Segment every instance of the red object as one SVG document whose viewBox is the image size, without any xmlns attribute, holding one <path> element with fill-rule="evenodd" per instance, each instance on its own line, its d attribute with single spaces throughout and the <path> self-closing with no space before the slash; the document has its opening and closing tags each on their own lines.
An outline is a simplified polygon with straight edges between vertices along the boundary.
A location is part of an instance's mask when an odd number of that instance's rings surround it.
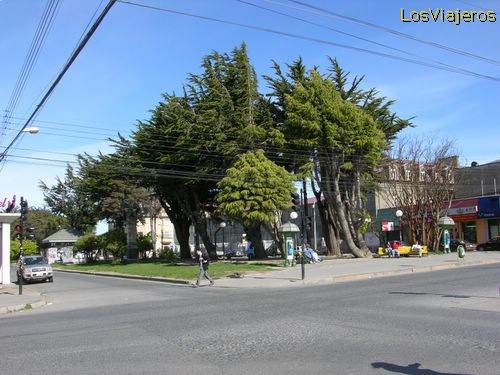
<svg viewBox="0 0 500 375">
<path fill-rule="evenodd" d="M 15 231 L 19 233 L 22 232 L 22 228 L 20 224 L 17 224 L 15 227 Z"/>
<path fill-rule="evenodd" d="M 391 245 L 392 249 L 397 250 L 401 245 L 400 241 L 393 241 Z"/>
</svg>

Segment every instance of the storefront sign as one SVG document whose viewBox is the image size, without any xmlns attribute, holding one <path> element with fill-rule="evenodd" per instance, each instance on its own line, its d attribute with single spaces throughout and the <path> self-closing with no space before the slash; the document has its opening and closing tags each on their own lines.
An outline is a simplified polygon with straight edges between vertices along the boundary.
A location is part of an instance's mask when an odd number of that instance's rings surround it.
<svg viewBox="0 0 500 375">
<path fill-rule="evenodd" d="M 478 209 L 477 218 L 500 218 L 500 196 L 494 196 L 490 197 L 482 197 L 478 199 Z"/>
<path fill-rule="evenodd" d="M 450 216 L 455 216 L 459 215 L 472 214 L 477 213 L 478 209 L 478 207 L 476 206 L 471 206 L 467 207 L 463 207 L 451 208 L 447 210 L 446 211 L 447 215 Z"/>
<path fill-rule="evenodd" d="M 383 232 L 394 231 L 394 222 L 390 221 L 382 221 L 381 223 Z"/>
</svg>

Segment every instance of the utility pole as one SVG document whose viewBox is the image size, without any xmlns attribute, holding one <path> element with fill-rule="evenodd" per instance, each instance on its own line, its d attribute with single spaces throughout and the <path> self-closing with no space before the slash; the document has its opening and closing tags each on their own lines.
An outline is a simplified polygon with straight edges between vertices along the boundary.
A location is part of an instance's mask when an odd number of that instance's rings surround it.
<svg viewBox="0 0 500 375">
<path fill-rule="evenodd" d="M 304 241 L 306 241 L 309 245 L 311 242 L 311 237 L 310 232 L 311 220 L 309 216 L 309 207 L 307 195 L 306 179 L 304 178 L 302 179 L 303 203 L 303 222 L 302 220 L 303 225 Z"/>
<path fill-rule="evenodd" d="M 20 218 L 20 222 L 19 227 L 16 227 L 17 234 L 16 235 L 19 242 L 19 259 L 17 277 L 18 275 L 18 294 L 21 295 L 23 294 L 23 285 L 22 266 L 23 248 L 24 232 L 27 220 L 28 206 L 28 202 L 21 196 L 20 205 L 21 209 L 20 210 L 21 215 Z"/>
</svg>

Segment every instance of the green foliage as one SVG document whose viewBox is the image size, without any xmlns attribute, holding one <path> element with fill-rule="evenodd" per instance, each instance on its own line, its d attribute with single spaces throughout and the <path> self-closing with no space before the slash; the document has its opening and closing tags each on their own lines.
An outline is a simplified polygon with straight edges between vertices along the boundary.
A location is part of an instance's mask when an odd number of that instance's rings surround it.
<svg viewBox="0 0 500 375">
<path fill-rule="evenodd" d="M 160 256 L 160 258 L 165 261 L 170 263 L 179 261 L 179 257 L 178 256 L 173 250 L 166 248 L 165 248 L 161 251 Z"/>
<path fill-rule="evenodd" d="M 66 218 L 62 216 L 51 213 L 49 210 L 41 208 L 33 208 L 28 211 L 27 220 L 28 226 L 31 226 L 35 228 L 34 235 L 35 233 L 35 241 L 39 247 L 43 239 L 51 235 L 60 229 L 68 227 L 68 222 Z M 17 224 L 19 224 L 19 219 L 16 219 L 11 226 L 11 236 L 13 239 L 15 235 L 14 231 Z"/>
<path fill-rule="evenodd" d="M 23 243 L 23 254 L 26 255 L 35 255 L 39 254 L 38 246 L 36 242 L 28 240 L 24 240 Z M 11 240 L 11 251 L 10 256 L 11 260 L 19 260 L 20 244 L 18 240 L 17 240 Z"/>
<path fill-rule="evenodd" d="M 297 85 L 293 93 L 284 97 L 288 109 L 286 126 L 289 142 L 296 147 L 307 149 L 318 149 L 322 154 L 335 153 L 335 158 L 341 158 L 342 167 L 347 170 L 352 169 L 354 164 L 365 169 L 375 166 L 382 155 L 385 148 L 385 138 L 376 121 L 371 116 L 351 102 L 343 100 L 330 79 L 322 77 L 317 71 L 313 71 L 307 79 Z"/>
<path fill-rule="evenodd" d="M 87 256 L 89 260 L 93 260 L 97 252 L 101 247 L 101 238 L 92 233 L 88 233 L 78 238 L 73 247 L 75 252 L 82 252 Z"/>
<path fill-rule="evenodd" d="M 99 219 L 113 222 L 117 228 L 124 228 L 127 216 L 133 216 L 139 220 L 149 208 L 150 199 L 148 190 L 141 186 L 136 176 L 140 171 L 133 160 L 130 142 L 121 137 L 115 141 L 117 151 L 111 154 L 94 157 L 83 155 L 79 156 L 80 169 L 78 174 L 79 180 L 77 187 L 78 191 L 87 196 L 93 201 Z"/>
<path fill-rule="evenodd" d="M 151 233 L 145 234 L 139 233 L 137 236 L 137 244 L 139 253 L 145 254 L 148 250 L 149 251 L 153 250 L 153 244 L 151 236 Z"/>
<path fill-rule="evenodd" d="M 79 230 L 84 231 L 89 230 L 94 227 L 98 220 L 99 216 L 93 200 L 86 194 L 79 189 L 79 185 L 81 181 L 78 175 L 75 171 L 72 166 L 68 165 L 66 171 L 64 181 L 58 177 L 55 185 L 50 187 L 41 181 L 39 185 L 43 192 L 45 201 L 54 214 L 64 216 L 67 220 L 70 227 Z"/>
<path fill-rule="evenodd" d="M 107 232 L 99 236 L 98 235 L 99 240 L 98 242 L 99 246 L 99 250 L 102 250 L 107 253 L 111 253 L 114 258 L 122 257 L 125 252 L 127 247 L 126 240 L 126 236 L 123 230 L 118 229 L 114 229 Z"/>
<path fill-rule="evenodd" d="M 255 223 L 269 223 L 275 220 L 277 213 L 291 205 L 291 195 L 295 190 L 292 176 L 282 167 L 280 167 L 265 157 L 263 150 L 255 152 L 248 152 L 241 155 L 232 167 L 227 170 L 226 176 L 218 184 L 220 191 L 217 196 L 218 212 L 232 219 L 240 221 L 246 225 L 251 225 Z"/>
</svg>

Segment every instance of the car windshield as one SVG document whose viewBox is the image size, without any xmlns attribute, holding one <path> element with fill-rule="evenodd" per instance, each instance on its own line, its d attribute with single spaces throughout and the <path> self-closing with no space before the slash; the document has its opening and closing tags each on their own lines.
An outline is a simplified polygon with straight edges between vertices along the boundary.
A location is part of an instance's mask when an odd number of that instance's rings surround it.
<svg viewBox="0 0 500 375">
<path fill-rule="evenodd" d="M 23 263 L 26 265 L 43 265 L 47 264 L 47 259 L 41 256 L 37 257 L 27 257 L 23 259 Z"/>
</svg>

